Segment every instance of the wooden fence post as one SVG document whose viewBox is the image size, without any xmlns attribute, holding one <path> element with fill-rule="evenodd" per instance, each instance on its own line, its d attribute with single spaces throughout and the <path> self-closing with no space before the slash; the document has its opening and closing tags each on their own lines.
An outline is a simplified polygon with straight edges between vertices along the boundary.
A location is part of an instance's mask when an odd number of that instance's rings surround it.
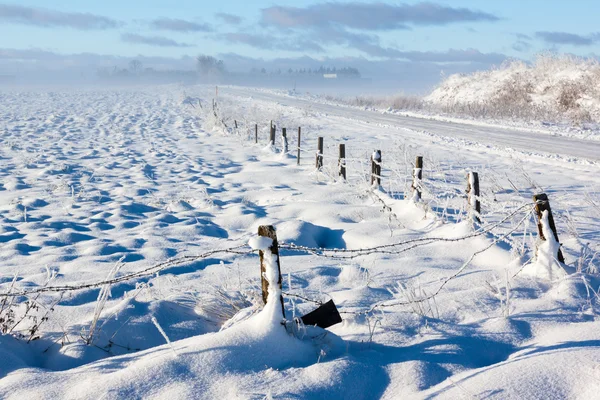
<svg viewBox="0 0 600 400">
<path fill-rule="evenodd" d="M 480 218 L 481 208 L 479 197 L 480 197 L 479 181 L 478 172 L 469 172 L 467 176 L 467 193 L 468 205 L 471 215 L 472 221 L 479 224 L 481 222 Z"/>
<path fill-rule="evenodd" d="M 381 171 L 382 157 L 381 150 L 375 150 L 371 156 L 371 167 L 372 171 L 371 176 L 371 185 L 373 185 L 376 181 L 377 185 L 381 185 Z"/>
<path fill-rule="evenodd" d="M 235 129 L 239 129 L 238 128 L 237 120 L 234 120 Z"/>
<path fill-rule="evenodd" d="M 301 127 L 298 127 L 298 136 L 297 155 L 297 165 L 300 165 L 301 154 Z"/>
<path fill-rule="evenodd" d="M 343 177 L 344 181 L 345 180 L 347 179 L 346 174 L 346 159 L 345 148 L 345 144 L 339 144 L 339 158 L 338 162 L 339 166 L 339 175 Z"/>
<path fill-rule="evenodd" d="M 255 124 L 255 144 L 259 143 L 258 142 L 258 124 Z"/>
<path fill-rule="evenodd" d="M 321 170 L 323 166 L 323 137 L 318 137 L 318 148 L 316 156 L 316 169 Z"/>
<path fill-rule="evenodd" d="M 258 231 L 258 235 L 272 239 L 272 244 L 269 249 L 272 255 L 276 257 L 276 261 L 278 274 L 278 279 L 277 283 L 280 289 L 282 288 L 282 276 L 281 272 L 279 251 L 277 237 L 275 229 L 271 224 L 267 226 L 259 226 Z M 266 267 L 264 257 L 264 251 L 260 250 L 259 253 L 260 262 L 261 280 L 262 296 L 264 304 L 267 304 L 268 294 L 268 281 L 265 279 L 264 275 L 266 271 Z M 284 305 L 283 302 L 283 295 L 280 298 L 282 314 L 285 319 Z"/>
<path fill-rule="evenodd" d="M 287 132 L 286 128 L 282 128 L 283 149 L 283 153 L 286 154 L 288 153 L 288 147 Z"/>
<path fill-rule="evenodd" d="M 270 137 L 270 143 L 273 147 L 275 144 L 275 142 L 276 126 L 274 125 L 271 126 Z"/>
<path fill-rule="evenodd" d="M 421 189 L 421 184 L 423 173 L 422 175 L 423 165 L 423 156 L 417 156 L 416 158 L 415 167 L 413 171 L 413 180 L 412 189 L 414 193 L 414 200 L 420 200 L 422 196 Z"/>
<path fill-rule="evenodd" d="M 545 193 L 541 193 L 533 196 L 533 199 L 535 203 L 535 208 L 538 221 L 538 232 L 541 239 L 545 241 L 546 239 L 543 233 L 543 229 L 541 223 L 543 211 L 548 211 L 548 222 L 557 243 L 560 243 L 559 240 L 548 197 Z M 559 247 L 557 258 L 562 263 L 566 263 L 562 252 Z"/>
</svg>

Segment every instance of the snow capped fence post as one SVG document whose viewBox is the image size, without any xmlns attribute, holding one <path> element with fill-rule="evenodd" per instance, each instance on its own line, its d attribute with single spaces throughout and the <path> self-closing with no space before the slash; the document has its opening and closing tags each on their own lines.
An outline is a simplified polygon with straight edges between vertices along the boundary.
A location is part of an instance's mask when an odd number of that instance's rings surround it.
<svg viewBox="0 0 600 400">
<path fill-rule="evenodd" d="M 301 143 L 301 127 L 298 127 L 298 137 L 297 154 L 297 165 L 300 165 L 300 161 Z"/>
<path fill-rule="evenodd" d="M 258 124 L 255 124 L 255 144 L 259 143 L 258 142 Z"/>
<path fill-rule="evenodd" d="M 422 195 L 421 190 L 422 173 L 423 167 L 423 156 L 417 156 L 416 158 L 415 167 L 413 171 L 413 182 L 412 186 L 413 196 L 413 200 L 418 201 L 420 200 Z"/>
<path fill-rule="evenodd" d="M 282 133 L 283 149 L 283 153 L 286 154 L 288 153 L 288 147 L 287 132 L 286 128 L 282 128 Z"/>
<path fill-rule="evenodd" d="M 469 172 L 467 176 L 467 196 L 468 200 L 469 214 L 471 221 L 478 224 L 481 222 L 480 217 L 481 210 L 479 196 L 480 198 L 479 180 L 477 172 Z"/>
<path fill-rule="evenodd" d="M 265 276 L 265 274 L 267 267 L 267 263 L 275 263 L 278 275 L 277 282 L 280 290 L 282 287 L 282 277 L 280 265 L 279 248 L 275 228 L 271 225 L 265 226 L 263 225 L 258 227 L 258 236 L 269 238 L 272 240 L 271 244 L 267 250 L 259 250 L 261 277 L 262 297 L 265 304 L 267 303 L 268 295 L 268 289 L 269 283 Z M 281 303 L 282 315 L 285 317 L 283 302 L 283 298 L 281 295 L 280 299 Z M 269 259 L 266 257 L 272 257 Z"/>
<path fill-rule="evenodd" d="M 346 161 L 345 148 L 345 144 L 340 144 L 339 147 L 339 162 L 338 160 L 339 168 L 339 175 L 343 177 L 344 181 L 345 180 L 347 179 L 346 174 Z"/>
<path fill-rule="evenodd" d="M 548 217 L 548 223 L 551 230 L 557 243 L 560 243 L 558 236 L 549 201 L 548 196 L 544 193 L 533 195 L 533 199 L 535 203 L 535 208 L 538 221 L 538 231 L 540 239 L 544 241 L 546 240 L 543 230 L 542 219 L 544 211 L 547 211 Z M 557 256 L 558 260 L 562 263 L 566 263 L 562 252 L 559 247 Z"/>
<path fill-rule="evenodd" d="M 271 126 L 270 135 L 270 145 L 273 146 L 275 145 L 275 142 L 276 126 L 274 125 Z"/>
<path fill-rule="evenodd" d="M 323 137 L 318 137 L 318 148 L 316 156 L 316 169 L 321 170 L 323 166 Z"/>
<path fill-rule="evenodd" d="M 373 185 L 376 181 L 377 185 L 381 185 L 381 169 L 382 157 L 381 150 L 375 150 L 371 156 L 371 165 L 372 169 L 371 178 L 371 185 Z"/>
</svg>

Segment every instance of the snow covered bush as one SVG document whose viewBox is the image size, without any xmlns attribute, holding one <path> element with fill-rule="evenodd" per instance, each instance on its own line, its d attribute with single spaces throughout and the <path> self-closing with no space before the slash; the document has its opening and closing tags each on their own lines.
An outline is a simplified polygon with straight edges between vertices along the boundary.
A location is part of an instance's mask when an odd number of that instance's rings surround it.
<svg viewBox="0 0 600 400">
<path fill-rule="evenodd" d="M 600 63 L 595 60 L 555 54 L 541 54 L 531 64 L 520 61 L 509 61 L 499 67 L 486 71 L 480 71 L 469 74 L 457 74 L 450 76 L 439 85 L 425 100 L 430 106 L 438 106 L 450 113 L 466 113 L 476 117 L 473 111 L 478 110 L 477 114 L 498 118 L 541 119 L 561 122 L 565 120 L 580 123 L 592 121 L 596 122 L 600 121 L 600 94 L 597 76 L 600 76 Z"/>
</svg>

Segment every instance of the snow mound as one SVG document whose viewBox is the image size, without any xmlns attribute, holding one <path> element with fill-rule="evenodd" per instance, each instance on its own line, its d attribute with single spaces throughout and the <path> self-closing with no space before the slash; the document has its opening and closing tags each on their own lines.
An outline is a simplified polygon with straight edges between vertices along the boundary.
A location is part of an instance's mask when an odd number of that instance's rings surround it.
<svg viewBox="0 0 600 400">
<path fill-rule="evenodd" d="M 340 353 L 343 349 L 342 341 L 336 336 L 316 327 L 300 327 L 294 329 L 295 323 L 284 324 L 280 302 L 281 290 L 277 283 L 279 276 L 276 266 L 277 256 L 265 249 L 265 277 L 270 284 L 267 303 L 261 312 L 223 331 L 182 340 L 137 353 L 94 362 L 62 372 L 51 372 L 39 369 L 30 369 L 7 375 L 0 389 L 0 398 L 8 398 L 12 396 L 38 398 L 42 396 L 67 399 L 108 398 L 231 398 L 239 397 L 255 383 L 257 373 L 296 367 L 307 367 L 317 362 L 329 352 L 334 351 Z M 82 348 L 65 347 L 70 353 L 65 356 L 81 355 Z M 12 369 L 21 367 L 17 359 L 9 356 L 9 362 L 14 365 Z M 170 342 L 163 329 L 154 319 L 158 331 Z"/>
</svg>

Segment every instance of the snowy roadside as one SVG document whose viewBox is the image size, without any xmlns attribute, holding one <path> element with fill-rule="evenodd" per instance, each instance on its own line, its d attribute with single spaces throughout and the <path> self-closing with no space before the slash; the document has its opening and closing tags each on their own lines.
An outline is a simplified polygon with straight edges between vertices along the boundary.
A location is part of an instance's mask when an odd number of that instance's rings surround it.
<svg viewBox="0 0 600 400">
<path fill-rule="evenodd" d="M 330 100 L 324 95 L 314 95 L 307 92 L 297 92 L 286 90 L 244 87 L 244 89 L 277 96 L 301 99 L 320 104 L 328 105 L 383 114 L 397 115 L 428 120 L 483 127 L 507 129 L 553 136 L 558 136 L 597 141 L 600 141 L 600 125 L 592 123 L 579 124 L 556 123 L 544 121 L 526 121 L 515 119 L 498 119 L 490 118 L 482 119 L 466 116 L 447 115 L 433 112 L 395 109 L 390 107 L 384 108 L 354 106 L 343 101 Z M 230 88 L 239 88 L 230 85 Z"/>
</svg>

